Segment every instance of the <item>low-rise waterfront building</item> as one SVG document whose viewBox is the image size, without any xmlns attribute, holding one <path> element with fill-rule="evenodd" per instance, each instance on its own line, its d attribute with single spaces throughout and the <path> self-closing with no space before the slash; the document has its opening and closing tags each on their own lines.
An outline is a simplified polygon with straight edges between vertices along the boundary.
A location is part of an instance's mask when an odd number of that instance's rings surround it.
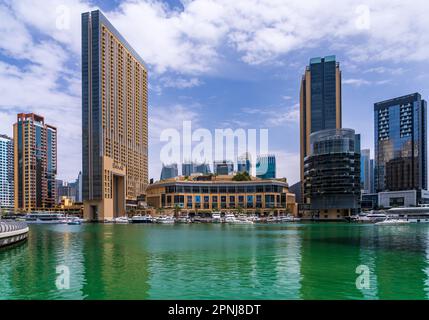
<svg viewBox="0 0 429 320">
<path fill-rule="evenodd" d="M 225 212 L 230 211 L 242 211 L 248 213 L 255 213 L 263 215 L 275 214 L 279 215 L 289 213 L 297 215 L 297 208 L 295 200 L 295 195 L 289 192 L 289 187 L 286 179 L 270 180 L 265 180 L 254 178 L 250 181 L 233 181 L 232 176 L 224 175 L 222 176 L 208 176 L 207 180 L 195 179 L 186 179 L 183 177 L 157 182 L 148 186 L 147 193 L 147 201 L 148 205 L 154 208 L 173 209 L 177 207 L 189 213 L 197 213 L 217 211 Z"/>
<path fill-rule="evenodd" d="M 360 139 L 353 129 L 329 129 L 316 132 L 310 135 L 310 154 L 304 158 L 304 196 L 309 206 L 309 214 L 314 218 L 318 219 L 337 220 L 358 213 L 360 210 L 361 191 L 360 186 Z"/>
</svg>

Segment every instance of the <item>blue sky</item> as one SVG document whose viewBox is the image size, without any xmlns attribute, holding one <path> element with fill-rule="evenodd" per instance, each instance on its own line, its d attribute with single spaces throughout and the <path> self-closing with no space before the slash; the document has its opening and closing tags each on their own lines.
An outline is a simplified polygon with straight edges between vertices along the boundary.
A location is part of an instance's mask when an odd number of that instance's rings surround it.
<svg viewBox="0 0 429 320">
<path fill-rule="evenodd" d="M 163 145 L 159 140 L 160 131 L 167 128 L 181 128 L 183 120 L 192 120 L 195 128 L 269 129 L 269 148 L 277 157 L 278 175 L 287 177 L 290 183 L 296 182 L 299 175 L 299 93 L 300 79 L 310 58 L 334 54 L 341 65 L 343 81 L 343 127 L 354 128 L 362 137 L 362 147 L 370 148 L 373 156 L 373 103 L 379 101 L 419 91 L 424 98 L 428 98 L 429 21 L 425 15 L 429 8 L 428 2 L 416 0 L 412 6 L 402 1 L 330 1 L 298 1 L 294 0 L 238 1 L 140 1 L 26 0 L 14 1 L 0 0 L 0 132 L 11 135 L 17 112 L 35 112 L 45 116 L 47 122 L 57 126 L 59 130 L 59 178 L 70 180 L 76 177 L 81 165 L 80 102 L 80 13 L 99 7 L 149 65 L 150 85 L 149 97 L 150 163 L 150 177 L 159 179 L 160 167 L 159 152 Z"/>
</svg>

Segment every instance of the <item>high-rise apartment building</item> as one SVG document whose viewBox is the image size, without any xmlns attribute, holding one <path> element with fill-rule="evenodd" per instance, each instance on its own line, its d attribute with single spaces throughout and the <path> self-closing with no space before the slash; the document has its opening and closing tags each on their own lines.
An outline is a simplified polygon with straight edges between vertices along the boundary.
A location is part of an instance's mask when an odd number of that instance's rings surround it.
<svg viewBox="0 0 429 320">
<path fill-rule="evenodd" d="M 265 179 L 275 179 L 276 177 L 276 159 L 275 155 L 260 155 L 257 157 L 256 168 L 256 175 L 258 178 Z"/>
<path fill-rule="evenodd" d="M 0 208 L 13 208 L 14 206 L 14 155 L 13 140 L 9 137 L 5 135 L 0 135 Z"/>
<path fill-rule="evenodd" d="M 374 104 L 375 152 L 375 187 L 377 192 L 388 191 L 417 190 L 427 189 L 427 105 L 426 101 L 422 99 L 419 93 L 412 94 L 380 102 Z"/>
<path fill-rule="evenodd" d="M 301 182 L 304 182 L 304 159 L 310 152 L 310 135 L 315 132 L 328 129 L 340 129 L 342 126 L 341 79 L 341 73 L 340 68 L 335 56 L 328 56 L 320 59 L 320 57 L 311 59 L 302 78 L 300 93 L 300 125 L 301 173 Z"/>
<path fill-rule="evenodd" d="M 20 113 L 17 117 L 17 122 L 14 126 L 14 177 L 15 185 L 14 189 L 15 199 L 15 208 L 30 210 L 37 208 L 50 208 L 55 206 L 56 200 L 57 150 L 57 129 L 45 123 L 43 117 L 32 113 L 28 114 Z"/>
<path fill-rule="evenodd" d="M 99 10 L 82 14 L 82 125 L 83 159 L 82 182 L 84 209 L 84 216 L 90 220 L 103 220 L 125 215 L 126 211 L 126 203 L 137 203 L 137 198 L 145 193 L 148 182 L 148 92 L 147 83 L 148 79 L 147 68 L 143 60 L 103 15 Z"/>
</svg>

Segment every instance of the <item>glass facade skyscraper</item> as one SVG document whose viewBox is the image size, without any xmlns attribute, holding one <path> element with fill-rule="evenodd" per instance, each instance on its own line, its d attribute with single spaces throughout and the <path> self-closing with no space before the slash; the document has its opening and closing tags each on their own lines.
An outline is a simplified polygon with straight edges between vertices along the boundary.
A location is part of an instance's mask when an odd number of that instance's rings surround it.
<svg viewBox="0 0 429 320">
<path fill-rule="evenodd" d="M 419 93 L 412 94 L 380 102 L 374 104 L 375 152 L 375 188 L 377 192 L 386 191 L 415 190 L 427 189 L 427 105 L 426 101 L 422 99 Z"/>
<path fill-rule="evenodd" d="M 163 165 L 162 168 L 160 178 L 160 180 L 164 180 L 174 178 L 178 176 L 178 165 L 176 164 L 171 164 L 167 165 Z"/>
<path fill-rule="evenodd" d="M 148 107 L 147 68 L 143 60 L 103 15 L 99 10 L 82 14 L 82 180 L 82 188 L 85 218 L 92 220 L 104 220 L 126 215 L 126 204 L 136 205 L 138 197 L 144 194 L 148 183 Z"/>
<path fill-rule="evenodd" d="M 361 164 L 360 162 L 361 168 L 361 187 L 362 193 L 366 194 L 371 192 L 371 185 L 372 183 L 371 179 L 372 175 L 371 176 L 370 155 L 370 150 L 368 149 L 364 149 L 362 150 L 361 151 Z"/>
<path fill-rule="evenodd" d="M 0 208 L 14 208 L 14 155 L 13 140 L 9 137 L 5 135 L 0 135 Z"/>
<path fill-rule="evenodd" d="M 341 91 L 341 73 L 340 68 L 335 56 L 328 56 L 320 59 L 320 57 L 311 59 L 302 78 L 300 94 L 300 127 L 301 171 L 301 181 L 304 181 L 304 159 L 310 152 L 310 135 L 315 132 L 328 129 L 340 129 L 342 126 L 341 120 L 342 116 Z"/>
<path fill-rule="evenodd" d="M 275 155 L 261 155 L 257 157 L 256 168 L 256 175 L 258 178 L 265 179 L 275 179 L 276 177 L 276 159 Z"/>
<path fill-rule="evenodd" d="M 15 208 L 30 210 L 38 208 L 50 208 L 55 206 L 56 202 L 56 185 L 57 163 L 57 129 L 44 123 L 44 117 L 32 113 L 30 114 L 18 114 L 17 122 L 14 126 L 14 161 L 15 199 Z"/>
</svg>

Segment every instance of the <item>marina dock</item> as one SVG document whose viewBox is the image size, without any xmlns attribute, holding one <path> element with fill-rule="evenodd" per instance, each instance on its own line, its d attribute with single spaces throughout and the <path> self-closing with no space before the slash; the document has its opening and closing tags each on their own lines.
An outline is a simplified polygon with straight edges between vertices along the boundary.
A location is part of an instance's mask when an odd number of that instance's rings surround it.
<svg viewBox="0 0 429 320">
<path fill-rule="evenodd" d="M 0 248 L 2 248 L 26 240 L 28 235 L 29 228 L 25 222 L 12 222 L 0 221 Z"/>
</svg>

